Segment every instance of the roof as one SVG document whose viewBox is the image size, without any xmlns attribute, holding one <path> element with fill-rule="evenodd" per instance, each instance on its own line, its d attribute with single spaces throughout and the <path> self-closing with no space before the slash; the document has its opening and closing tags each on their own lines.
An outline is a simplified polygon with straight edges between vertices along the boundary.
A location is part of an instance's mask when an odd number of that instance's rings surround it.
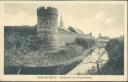
<svg viewBox="0 0 128 82">
<path fill-rule="evenodd" d="M 69 26 L 71 27 L 67 28 L 72 32 L 78 33 L 79 34 L 84 35 L 84 34 L 80 29 Z"/>
</svg>

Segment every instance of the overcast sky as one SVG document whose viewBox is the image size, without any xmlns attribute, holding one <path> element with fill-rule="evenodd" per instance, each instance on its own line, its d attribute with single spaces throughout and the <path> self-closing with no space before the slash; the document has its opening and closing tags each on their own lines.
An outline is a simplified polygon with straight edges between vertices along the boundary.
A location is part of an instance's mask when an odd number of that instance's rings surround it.
<svg viewBox="0 0 128 82">
<path fill-rule="evenodd" d="M 8 4 L 6 3 L 4 7 L 5 9 L 4 13 L 6 21 L 5 25 L 34 25 L 37 23 L 37 19 L 36 12 L 37 8 L 41 6 L 49 6 L 57 8 L 59 11 L 59 16 L 61 11 L 62 12 L 64 24 L 67 29 L 69 25 L 70 26 L 71 26 L 81 29 L 85 34 L 88 33 L 92 32 L 94 36 L 96 36 L 100 33 L 101 33 L 105 36 L 109 36 L 113 37 L 118 36 L 123 34 L 124 20 L 124 6 L 120 4 L 84 4 L 48 4 L 25 4 L 17 3 L 19 4 L 8 3 Z"/>
</svg>

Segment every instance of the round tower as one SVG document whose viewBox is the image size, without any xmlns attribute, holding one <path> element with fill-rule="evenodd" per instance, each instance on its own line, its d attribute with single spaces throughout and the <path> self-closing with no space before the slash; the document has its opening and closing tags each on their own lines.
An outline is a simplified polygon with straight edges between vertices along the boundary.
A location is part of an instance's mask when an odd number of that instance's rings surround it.
<svg viewBox="0 0 128 82">
<path fill-rule="evenodd" d="M 58 24 L 58 10 L 56 8 L 50 7 L 44 8 L 46 7 L 39 7 L 37 10 L 37 33 L 38 37 L 39 37 L 41 38 L 43 43 L 42 48 L 43 48 L 42 51 L 52 52 L 56 52 L 58 49 L 58 36 L 57 38 L 58 30 L 57 28 Z"/>
</svg>

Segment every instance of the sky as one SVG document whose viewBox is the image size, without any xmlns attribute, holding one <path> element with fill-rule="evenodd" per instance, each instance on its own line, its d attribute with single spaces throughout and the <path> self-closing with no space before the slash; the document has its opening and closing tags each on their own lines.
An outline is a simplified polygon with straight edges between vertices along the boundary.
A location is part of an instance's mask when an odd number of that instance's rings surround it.
<svg viewBox="0 0 128 82">
<path fill-rule="evenodd" d="M 119 36 L 123 34 L 124 26 L 124 6 L 120 4 L 65 4 L 61 3 L 57 4 L 30 4 L 16 3 L 18 4 L 12 3 L 6 3 L 4 6 L 4 18 L 6 22 L 5 25 L 19 25 L 17 26 L 24 25 L 36 25 L 37 21 L 37 8 L 43 6 L 49 6 L 57 8 L 59 12 L 59 16 L 58 20 L 60 18 L 60 14 L 62 13 L 64 25 L 67 29 L 70 26 L 77 28 L 81 30 L 86 34 L 92 32 L 93 35 L 96 36 L 100 33 L 102 33 L 102 35 L 107 36 L 114 37 Z"/>
</svg>

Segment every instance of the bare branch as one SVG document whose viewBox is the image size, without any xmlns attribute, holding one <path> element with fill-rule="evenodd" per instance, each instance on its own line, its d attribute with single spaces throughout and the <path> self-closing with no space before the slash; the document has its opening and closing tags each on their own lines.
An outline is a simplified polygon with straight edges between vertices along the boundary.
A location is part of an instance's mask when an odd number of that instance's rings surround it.
<svg viewBox="0 0 128 82">
<path fill-rule="evenodd" d="M 104 51 L 97 60 L 96 62 L 98 62 L 103 55 L 104 55 L 105 51 Z"/>
</svg>

